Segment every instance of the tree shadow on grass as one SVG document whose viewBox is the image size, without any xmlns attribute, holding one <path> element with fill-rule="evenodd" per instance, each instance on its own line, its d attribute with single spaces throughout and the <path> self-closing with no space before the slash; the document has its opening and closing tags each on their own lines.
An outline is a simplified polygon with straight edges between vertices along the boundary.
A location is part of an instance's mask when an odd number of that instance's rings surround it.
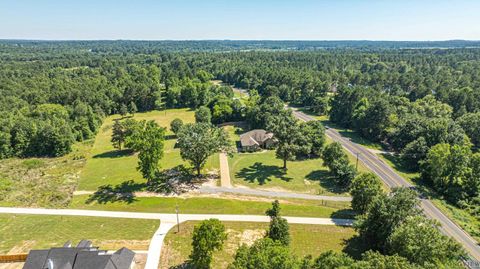
<svg viewBox="0 0 480 269">
<path fill-rule="evenodd" d="M 332 213 L 330 216 L 333 219 L 354 219 L 356 215 L 356 213 L 353 209 L 347 208 L 343 208 L 345 209 L 340 209 Z M 328 206 L 328 201 L 327 204 Z"/>
<path fill-rule="evenodd" d="M 121 157 L 130 156 L 134 154 L 134 151 L 130 149 L 125 149 L 121 150 L 115 150 L 106 152 L 99 154 L 93 156 L 93 158 L 117 158 Z"/>
<path fill-rule="evenodd" d="M 130 204 L 137 200 L 135 197 L 134 192 L 142 190 L 146 187 L 146 183 L 137 183 L 132 180 L 129 180 L 115 186 L 109 185 L 111 184 L 100 186 L 97 191 L 88 198 L 85 203 L 88 204 L 95 202 L 102 204 L 118 202 L 124 202 Z"/>
<path fill-rule="evenodd" d="M 248 167 L 243 168 L 238 172 L 236 173 L 236 177 L 241 178 L 248 182 L 253 183 L 258 182 L 259 185 L 264 185 L 267 181 L 271 181 L 273 176 L 287 182 L 293 179 L 291 177 L 287 177 L 285 171 L 280 167 L 272 165 L 265 165 L 259 162 L 257 162 L 252 165 Z"/>
<path fill-rule="evenodd" d="M 167 194 L 174 194 L 178 195 L 192 190 L 196 189 L 199 182 L 200 184 L 204 179 L 193 176 L 191 170 L 182 165 L 175 166 L 177 167 L 157 172 L 154 179 L 148 184 L 146 189 L 151 192 Z"/>
<path fill-rule="evenodd" d="M 366 251 L 368 250 L 368 246 L 367 245 L 361 237 L 357 235 L 354 236 L 348 239 L 344 240 L 343 244 L 344 244 L 343 252 L 347 253 L 349 255 L 355 259 L 361 259 L 361 255 Z"/>
<path fill-rule="evenodd" d="M 331 174 L 328 171 L 324 170 L 316 170 L 311 172 L 305 177 L 309 180 L 314 181 L 318 181 L 321 187 L 328 191 L 332 193 L 341 194 L 347 192 L 347 190 L 345 187 L 337 185 Z"/>
</svg>

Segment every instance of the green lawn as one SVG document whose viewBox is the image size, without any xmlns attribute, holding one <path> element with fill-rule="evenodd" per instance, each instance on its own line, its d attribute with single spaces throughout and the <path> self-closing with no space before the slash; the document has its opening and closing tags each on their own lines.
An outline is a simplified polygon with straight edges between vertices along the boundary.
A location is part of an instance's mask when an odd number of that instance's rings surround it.
<svg viewBox="0 0 480 269">
<path fill-rule="evenodd" d="M 136 183 L 141 183 L 145 182 L 141 175 L 136 169 L 138 160 L 136 156 L 124 151 L 117 151 L 110 142 L 112 130 L 113 120 L 119 117 L 117 114 L 106 118 L 95 140 L 93 148 L 85 166 L 80 176 L 79 190 L 97 190 L 98 187 L 106 184 L 117 185 L 130 180 Z M 170 123 L 174 118 L 178 118 L 182 119 L 184 123 L 194 122 L 194 112 L 188 109 L 171 109 L 166 111 L 154 111 L 143 113 L 137 113 L 134 118 L 138 120 L 155 120 L 159 125 L 168 128 L 167 135 L 168 139 L 165 142 L 164 155 L 160 163 L 161 169 L 169 169 L 179 165 L 190 166 L 181 159 L 180 153 L 178 149 L 174 148 L 175 143 L 175 139 L 169 128 Z M 207 162 L 207 163 L 204 171 L 218 169 L 219 165 L 218 155 L 213 155 Z"/>
<path fill-rule="evenodd" d="M 291 241 L 291 249 L 299 258 L 308 255 L 317 256 L 321 253 L 328 250 L 342 251 L 345 241 L 352 237 L 356 234 L 353 228 L 327 225 L 312 225 L 290 224 Z M 237 248 L 242 244 L 252 244 L 255 240 L 263 237 L 268 226 L 268 223 L 235 222 L 224 222 L 227 234 L 227 238 L 222 250 L 215 253 L 213 261 L 212 268 L 227 268 L 228 264 L 232 262 Z M 177 233 L 176 227 L 170 231 L 166 237 L 161 257 L 161 268 L 170 268 L 181 264 L 188 259 L 191 249 L 191 239 L 193 227 L 199 223 L 194 221 L 180 224 L 180 233 Z"/>
<path fill-rule="evenodd" d="M 158 227 L 160 223 L 156 220 L 145 220 L 91 217 L 63 216 L 22 215 L 4 214 L 0 214 L 0 253 L 19 253 L 26 252 L 33 248 L 46 248 L 62 246 L 66 242 L 71 240 L 74 245 L 83 239 L 91 240 L 95 246 L 99 246 L 103 249 L 112 250 L 125 246 L 132 249 L 147 250 L 151 237 Z"/>
<path fill-rule="evenodd" d="M 329 175 L 328 169 L 322 165 L 321 159 L 312 159 L 292 161 L 287 162 L 287 171 L 282 170 L 283 161 L 276 158 L 274 149 L 267 151 L 252 153 L 239 153 L 234 155 L 229 161 L 231 177 L 235 185 L 242 185 L 255 188 L 278 188 L 291 191 L 306 193 L 326 195 L 346 195 L 345 191 L 337 187 Z"/>
<path fill-rule="evenodd" d="M 216 214 L 245 214 L 264 215 L 266 210 L 271 207 L 271 201 L 259 201 L 241 200 L 228 198 L 198 198 L 200 197 L 185 198 L 167 197 L 169 198 L 151 197 L 143 197 L 135 198 L 129 202 L 115 202 L 101 203 L 95 202 L 91 203 L 87 203 L 88 195 L 75 196 L 70 207 L 79 209 L 102 210 L 119 211 L 142 212 L 169 213 L 174 213 L 177 204 L 181 213 L 200 214 L 205 214 L 209 213 Z M 282 213 L 286 216 L 324 217 L 347 218 L 353 218 L 353 214 L 350 208 L 350 203 L 344 202 L 300 200 L 289 199 L 287 200 L 281 200 Z"/>
</svg>

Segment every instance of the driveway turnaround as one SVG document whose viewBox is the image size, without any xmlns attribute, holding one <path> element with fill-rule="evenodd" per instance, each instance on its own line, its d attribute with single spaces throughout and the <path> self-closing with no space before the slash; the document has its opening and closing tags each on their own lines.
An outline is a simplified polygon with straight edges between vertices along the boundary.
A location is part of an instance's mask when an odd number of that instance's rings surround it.
<svg viewBox="0 0 480 269">
<path fill-rule="evenodd" d="M 350 139 L 344 137 L 334 129 L 330 128 L 326 130 L 326 134 L 333 140 L 342 144 L 343 147 L 353 155 L 358 155 L 358 159 L 368 168 L 382 179 L 390 188 L 397 187 L 414 187 L 409 182 L 395 172 L 389 165 L 384 162 L 373 153 L 364 147 L 351 141 Z M 421 201 L 420 206 L 428 217 L 437 220 L 441 225 L 441 230 L 444 234 L 453 238 L 461 244 L 470 255 L 472 259 L 471 263 L 477 263 L 480 259 L 480 247 L 476 241 L 468 234 L 438 209 L 432 202 L 427 199 L 420 199 Z M 296 110 L 293 110 L 293 114 L 299 119 L 305 121 L 311 121 L 315 120 L 314 118 Z"/>
<path fill-rule="evenodd" d="M 0 213 L 17 214 L 51 215 L 72 216 L 85 216 L 98 217 L 121 218 L 144 219 L 158 219 L 160 222 L 160 226 L 153 236 L 149 248 L 145 269 L 157 269 L 159 264 L 162 245 L 165 237 L 169 230 L 177 224 L 177 214 L 148 213 L 132 212 L 108 211 L 87 210 L 65 209 L 24 208 L 4 207 L 0 207 Z M 213 218 L 219 219 L 221 221 L 250 222 L 267 222 L 270 220 L 268 216 L 254 215 L 199 214 L 180 214 L 178 217 L 180 222 L 196 220 L 197 221 Z M 289 223 L 298 224 L 330 225 L 351 226 L 354 220 L 350 219 L 313 218 L 304 217 L 285 217 Z"/>
</svg>

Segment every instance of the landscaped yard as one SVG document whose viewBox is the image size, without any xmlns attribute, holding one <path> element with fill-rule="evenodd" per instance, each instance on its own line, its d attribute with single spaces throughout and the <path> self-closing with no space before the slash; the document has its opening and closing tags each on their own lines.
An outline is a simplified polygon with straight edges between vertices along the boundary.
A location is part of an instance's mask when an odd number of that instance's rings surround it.
<svg viewBox="0 0 480 269">
<path fill-rule="evenodd" d="M 119 151 L 114 148 L 110 142 L 112 130 L 113 120 L 119 117 L 117 114 L 106 118 L 95 140 L 93 148 L 85 166 L 80 176 L 80 182 L 77 190 L 97 190 L 98 187 L 109 184 L 113 186 L 129 181 L 136 183 L 144 183 L 145 181 L 136 169 L 138 160 L 136 156 L 131 154 L 127 151 Z M 138 120 L 155 120 L 159 125 L 167 128 L 167 139 L 164 146 L 164 155 L 160 162 L 161 169 L 169 169 L 181 165 L 190 166 L 181 159 L 180 153 L 179 149 L 174 148 L 175 142 L 175 138 L 169 129 L 170 123 L 173 119 L 178 118 L 182 119 L 184 123 L 189 123 L 194 122 L 194 111 L 187 109 L 172 109 L 165 111 L 154 111 L 135 114 L 134 118 Z M 218 170 L 219 165 L 218 156 L 216 153 L 207 162 L 204 172 Z"/>
<path fill-rule="evenodd" d="M 167 197 L 163 198 L 159 197 L 136 197 L 129 201 L 122 201 L 102 203 L 97 202 L 87 203 L 89 195 L 75 196 L 70 207 L 79 209 L 102 210 L 120 211 L 143 212 L 170 213 L 174 213 L 177 205 L 181 213 L 200 214 L 205 214 L 209 213 L 216 214 L 245 214 L 264 215 L 266 210 L 271 207 L 271 200 L 265 199 L 261 201 L 244 200 L 240 200 L 229 197 L 221 198 L 213 198 L 197 197 L 185 198 Z M 314 200 L 286 199 L 280 200 L 283 214 L 287 216 L 322 217 L 347 218 L 353 218 L 353 212 L 351 211 L 349 202 L 320 201 Z"/>
<path fill-rule="evenodd" d="M 291 241 L 291 249 L 299 258 L 308 255 L 315 257 L 326 250 L 342 251 L 345 245 L 345 241 L 352 237 L 356 234 L 353 228 L 327 225 L 312 225 L 290 224 Z M 268 226 L 268 223 L 232 222 L 224 222 L 227 234 L 227 238 L 222 250 L 214 254 L 212 268 L 227 268 L 228 264 L 232 262 L 237 248 L 242 244 L 252 244 L 255 240 L 263 237 Z M 165 240 L 164 246 L 162 250 L 161 261 L 161 268 L 170 268 L 182 264 L 187 260 L 191 250 L 191 239 L 193 228 L 198 222 L 185 222 L 180 225 L 180 233 L 177 233 L 176 227 L 170 231 Z"/>
<path fill-rule="evenodd" d="M 9 214 L 0 214 L 0 253 L 8 253 L 12 254 L 28 252 L 32 248 L 42 248 L 59 247 L 69 240 L 74 244 L 78 243 L 81 239 L 87 239 L 92 241 L 94 245 L 109 250 L 116 250 L 124 246 L 136 250 L 147 250 L 151 238 L 153 234 L 159 226 L 159 221 L 155 220 L 146 220 L 91 217 L 69 216 L 16 215 Z"/>
<path fill-rule="evenodd" d="M 274 149 L 255 153 L 239 153 L 234 155 L 229 161 L 231 177 L 235 185 L 242 185 L 255 188 L 276 189 L 280 189 L 304 193 L 327 195 L 347 195 L 346 191 L 338 187 L 330 177 L 328 169 L 322 165 L 321 158 L 304 160 L 290 161 L 286 163 L 288 168 L 286 172 L 282 169 L 283 161 L 276 158 Z"/>
</svg>

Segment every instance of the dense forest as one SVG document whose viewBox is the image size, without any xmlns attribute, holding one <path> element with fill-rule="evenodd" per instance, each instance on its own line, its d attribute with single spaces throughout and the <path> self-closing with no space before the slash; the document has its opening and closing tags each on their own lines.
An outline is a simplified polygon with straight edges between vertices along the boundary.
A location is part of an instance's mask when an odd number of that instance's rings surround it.
<svg viewBox="0 0 480 269">
<path fill-rule="evenodd" d="M 423 177 L 439 192 L 455 203 L 477 203 L 480 189 L 480 156 L 477 152 L 480 145 L 480 55 L 479 42 L 463 41 L 430 42 L 312 41 L 83 41 L 55 42 L 7 40 L 0 43 L 0 157 L 60 156 L 70 152 L 73 142 L 93 138 L 105 115 L 175 107 L 210 108 L 213 123 L 245 119 L 256 127 L 266 127 L 258 115 L 280 107 L 278 100 L 311 109 L 315 113 L 329 116 L 331 121 L 341 126 L 355 130 L 367 139 L 380 143 L 388 150 L 397 153 L 409 169 L 420 171 Z M 251 96 L 247 105 L 231 98 L 233 94 L 229 88 L 211 84 L 212 78 L 250 90 Z"/>
</svg>

